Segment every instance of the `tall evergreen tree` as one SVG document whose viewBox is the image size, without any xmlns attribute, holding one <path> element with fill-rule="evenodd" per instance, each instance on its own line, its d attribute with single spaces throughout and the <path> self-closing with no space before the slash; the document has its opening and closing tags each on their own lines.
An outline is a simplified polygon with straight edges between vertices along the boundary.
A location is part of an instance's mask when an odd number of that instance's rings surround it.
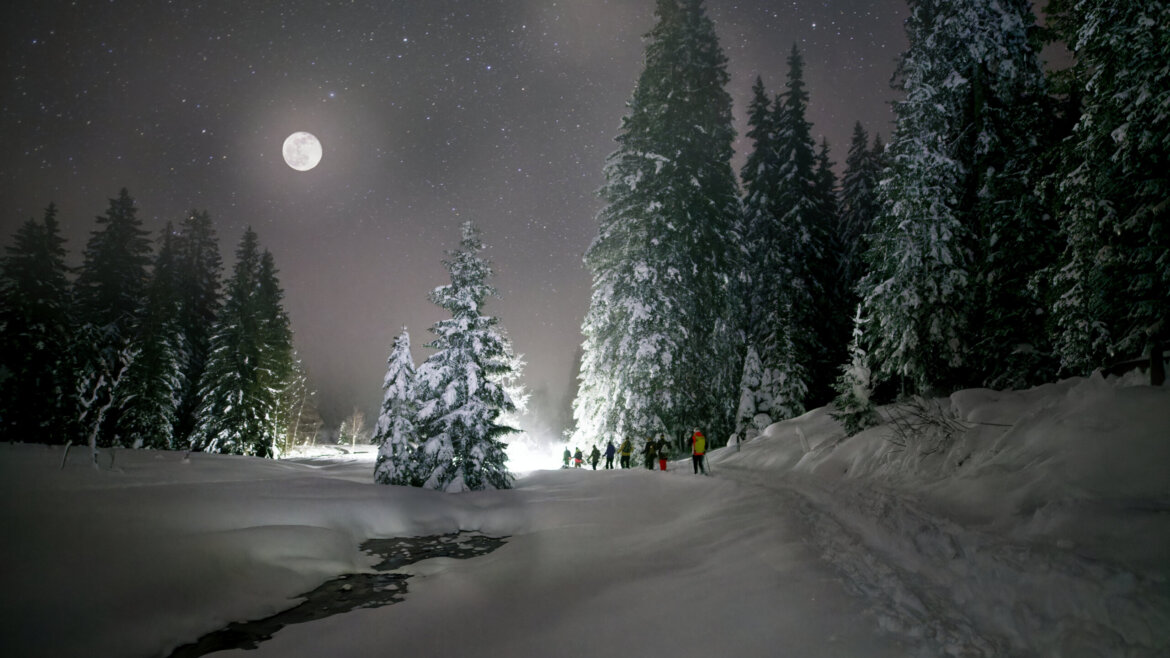
<svg viewBox="0 0 1170 658">
<path fill-rule="evenodd" d="M 199 388 L 210 347 L 210 338 L 220 303 L 220 280 L 222 264 L 217 238 L 208 212 L 191 210 L 180 224 L 174 240 L 178 325 L 182 338 L 181 369 L 183 374 L 174 429 L 175 443 L 181 445 L 187 443 L 195 424 L 195 414 L 200 401 Z"/>
<path fill-rule="evenodd" d="M 880 145 L 876 139 L 871 151 L 868 134 L 858 121 L 855 125 L 842 179 L 841 208 L 837 232 L 842 248 L 840 276 L 848 293 L 845 304 L 847 309 L 854 309 L 860 300 L 856 293 L 856 287 L 865 271 L 865 265 L 862 259 L 877 210 L 876 192 L 880 174 Z"/>
<path fill-rule="evenodd" d="M 1161 350 L 1170 337 L 1170 186 L 1166 173 L 1170 168 L 1170 72 L 1165 63 L 1170 57 L 1170 44 L 1165 27 L 1170 19 L 1170 4 L 1164 0 L 1132 3 L 1085 0 L 1073 3 L 1054 3 L 1056 24 L 1076 56 L 1075 74 L 1081 82 L 1082 111 L 1067 145 L 1070 167 L 1059 174 L 1061 232 L 1067 244 L 1055 281 L 1056 299 L 1054 310 L 1057 349 L 1064 369 L 1082 374 L 1120 357 Z"/>
<path fill-rule="evenodd" d="M 260 267 L 257 276 L 258 284 L 256 304 L 261 340 L 261 382 L 267 394 L 269 407 L 268 415 L 274 448 L 285 444 L 288 419 L 292 409 L 281 403 L 289 397 L 285 394 L 294 382 L 296 357 L 290 320 L 283 306 L 284 293 L 279 283 L 278 273 L 272 253 L 266 249 L 261 256 Z"/>
<path fill-rule="evenodd" d="M 66 357 L 71 328 L 69 290 L 65 257 L 64 239 L 60 237 L 55 205 L 49 204 L 40 223 L 30 218 L 17 232 L 0 265 L 0 426 L 8 440 L 62 443 L 70 438 L 62 419 L 73 412 L 68 402 L 72 399 L 73 385 Z"/>
<path fill-rule="evenodd" d="M 211 452 L 274 457 L 285 428 L 279 409 L 279 398 L 289 383 L 292 368 L 291 332 L 280 302 L 282 298 L 271 253 L 260 251 L 256 234 L 248 227 L 236 252 L 236 261 L 222 308 L 211 336 L 211 347 L 200 390 L 201 402 L 192 444 Z"/>
<path fill-rule="evenodd" d="M 182 338 L 177 321 L 176 263 L 172 227 L 167 223 L 141 310 L 129 344 L 132 359 L 114 394 L 114 406 L 118 410 L 112 430 L 115 442 L 123 446 L 168 449 L 173 447 L 173 431 L 182 377 L 180 365 Z"/>
<path fill-rule="evenodd" d="M 792 339 L 797 360 L 805 370 L 807 386 L 806 404 L 823 404 L 829 397 L 829 387 L 836 364 L 830 355 L 833 332 L 828 329 L 826 308 L 832 307 L 836 275 L 831 264 L 831 226 L 826 218 L 831 190 L 824 190 L 817 174 L 817 156 L 810 123 L 806 119 L 809 97 L 803 78 L 804 61 L 798 48 L 794 46 L 788 58 L 789 68 L 785 92 L 777 99 L 774 118 L 778 173 L 777 189 L 773 197 L 774 210 L 779 222 L 790 307 L 793 313 Z"/>
<path fill-rule="evenodd" d="M 1035 156 L 1033 126 L 1042 119 L 1043 76 L 1028 32 L 1034 21 L 1026 0 L 913 0 L 907 26 L 910 46 L 899 64 L 897 78 L 906 98 L 896 104 L 898 123 L 887 152 L 890 170 L 880 190 L 882 208 L 866 260 L 871 268 L 861 284 L 869 330 L 863 339 L 873 363 L 880 365 L 879 378 L 899 377 L 922 392 L 1016 378 L 1009 373 L 995 371 L 1020 344 L 1043 337 L 1033 329 L 1038 302 L 1019 296 L 1037 266 L 1033 241 L 1044 232 L 1039 211 L 1031 196 L 1028 163 Z"/>
<path fill-rule="evenodd" d="M 116 423 L 116 408 L 109 414 L 94 414 L 96 410 L 112 408 L 113 382 L 120 380 L 133 353 L 129 346 L 138 322 L 147 285 L 150 247 L 146 232 L 137 217 L 135 203 L 124 187 L 116 199 L 110 199 L 106 214 L 97 218 L 98 228 L 87 243 L 83 262 L 74 286 L 74 297 L 80 321 L 79 334 L 73 342 L 78 366 L 79 396 L 84 401 L 87 431 L 92 430 L 94 423 L 100 423 L 95 436 L 99 445 L 113 442 L 110 424 Z"/>
<path fill-rule="evenodd" d="M 769 415 L 762 423 L 782 420 L 802 413 L 804 400 L 807 393 L 806 372 L 795 353 L 792 336 L 796 329 L 792 308 L 791 271 L 786 252 L 786 239 L 783 234 L 774 200 L 778 193 L 780 169 L 775 140 L 775 115 L 761 79 L 757 78 L 749 111 L 749 136 L 753 141 L 753 148 L 742 171 L 745 186 L 744 215 L 744 233 L 748 258 L 747 330 L 748 352 L 740 384 L 741 412 L 746 398 L 751 400 L 751 419 L 761 414 Z M 743 413 L 737 412 L 736 433 L 742 432 Z M 760 374 L 752 373 L 753 355 L 759 363 Z"/>
<path fill-rule="evenodd" d="M 452 281 L 431 291 L 430 300 L 451 314 L 450 318 L 438 321 L 431 329 L 435 339 L 426 346 L 435 350 L 418 369 L 416 382 L 419 408 L 416 418 L 418 432 L 422 442 L 413 462 L 414 475 L 429 488 L 451 491 L 510 488 L 513 476 L 507 470 L 504 436 L 518 431 L 498 422 L 501 415 L 515 408 L 502 383 L 510 377 L 513 362 L 510 346 L 498 327 L 498 319 L 482 313 L 484 302 L 497 294 L 488 281 L 492 273 L 490 265 L 481 255 L 483 247 L 478 229 L 467 221 L 463 225 L 460 246 L 444 261 Z"/>
<path fill-rule="evenodd" d="M 425 483 L 414 472 L 419 440 L 415 424 L 415 417 L 418 409 L 415 387 L 415 368 L 410 349 L 410 338 L 406 327 L 396 339 L 387 362 L 387 370 L 383 384 L 383 400 L 379 417 L 376 424 L 373 441 L 380 446 L 374 473 L 375 481 L 383 484 L 415 486 L 421 486 Z"/>
<path fill-rule="evenodd" d="M 598 234 L 584 257 L 593 277 L 593 295 L 582 329 L 585 338 L 579 392 L 573 409 L 580 442 L 616 434 L 651 436 L 660 433 L 679 435 L 697 425 L 719 441 L 731 434 L 742 358 L 740 276 L 742 269 L 736 182 L 730 164 L 733 137 L 726 59 L 700 0 L 657 0 L 655 12 L 657 23 L 648 35 L 645 64 L 623 120 L 617 151 L 607 159 Z"/>
<path fill-rule="evenodd" d="M 853 321 L 849 283 L 843 276 L 843 265 L 846 259 L 846 247 L 840 229 L 841 202 L 827 140 L 822 139 L 816 158 L 814 195 L 819 209 L 816 222 L 822 229 L 824 236 L 822 260 L 815 265 L 814 277 L 819 279 L 822 295 L 813 313 L 815 324 L 811 329 L 820 336 L 810 369 L 810 406 L 820 406 L 829 402 L 834 395 L 835 379 L 840 368 L 847 360 Z"/>
</svg>

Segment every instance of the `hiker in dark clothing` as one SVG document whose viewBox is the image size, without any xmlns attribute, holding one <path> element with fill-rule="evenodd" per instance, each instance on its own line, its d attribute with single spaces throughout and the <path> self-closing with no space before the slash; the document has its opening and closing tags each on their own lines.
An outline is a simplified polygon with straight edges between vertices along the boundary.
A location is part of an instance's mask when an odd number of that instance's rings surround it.
<svg viewBox="0 0 1170 658">
<path fill-rule="evenodd" d="M 613 469 L 613 461 L 617 450 L 611 438 L 607 443 L 605 454 L 606 460 L 605 469 Z"/>
<path fill-rule="evenodd" d="M 643 454 L 645 468 L 652 471 L 654 467 L 654 463 L 657 454 L 656 445 L 652 437 L 647 439 L 642 452 Z"/>
<path fill-rule="evenodd" d="M 574 464 L 574 468 L 581 468 L 583 463 L 583 453 L 579 447 L 575 449 L 573 456 Z"/>
<path fill-rule="evenodd" d="M 596 470 L 598 464 L 600 459 L 601 454 L 599 450 L 596 445 L 594 445 L 591 452 L 589 457 L 589 461 L 592 467 L 592 470 Z"/>
<path fill-rule="evenodd" d="M 670 454 L 669 446 L 663 434 L 660 434 L 656 446 L 660 469 L 660 470 L 665 471 L 667 470 L 667 464 Z"/>
</svg>

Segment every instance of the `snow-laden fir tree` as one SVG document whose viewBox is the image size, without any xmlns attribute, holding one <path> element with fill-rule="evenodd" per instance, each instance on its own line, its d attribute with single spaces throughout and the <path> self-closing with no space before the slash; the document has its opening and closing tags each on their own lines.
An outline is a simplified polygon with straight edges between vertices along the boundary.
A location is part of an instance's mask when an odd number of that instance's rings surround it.
<svg viewBox="0 0 1170 658">
<path fill-rule="evenodd" d="M 757 78 L 749 111 L 749 136 L 754 143 L 742 172 L 745 188 L 743 232 L 747 251 L 751 257 L 746 261 L 748 291 L 746 295 L 748 351 L 740 384 L 740 410 L 737 414 L 735 434 L 742 434 L 747 423 L 763 413 L 766 417 L 760 423 L 779 421 L 803 413 L 803 402 L 806 394 L 805 371 L 793 349 L 794 316 L 791 310 L 791 271 L 786 254 L 786 244 L 773 201 L 779 186 L 778 155 L 775 146 L 774 113 L 761 79 Z M 745 400 L 750 400 L 751 416 L 745 416 Z M 758 360 L 760 372 L 756 375 L 750 366 Z"/>
<path fill-rule="evenodd" d="M 452 281 L 431 291 L 430 300 L 451 314 L 450 318 L 438 321 L 431 329 L 434 339 L 426 346 L 435 350 L 416 370 L 417 404 L 416 426 L 421 445 L 415 451 L 411 471 L 426 487 L 448 491 L 510 488 L 513 477 L 507 469 L 504 436 L 518 431 L 499 422 L 501 415 L 513 410 L 514 406 L 502 382 L 509 380 L 515 363 L 508 341 L 498 326 L 498 319 L 483 313 L 484 302 L 497 294 L 488 282 L 493 270 L 481 254 L 484 248 L 479 232 L 470 221 L 462 225 L 461 245 L 444 262 Z"/>
<path fill-rule="evenodd" d="M 178 302 L 177 323 L 181 333 L 181 361 L 182 379 L 174 431 L 176 445 L 185 445 L 194 427 L 196 411 L 199 405 L 199 387 L 210 349 L 210 336 L 214 326 L 220 302 L 220 280 L 222 264 L 217 237 L 207 211 L 192 210 L 183 219 L 174 238 L 176 256 L 175 283 Z"/>
<path fill-rule="evenodd" d="M 78 415 L 85 415 L 83 432 L 95 436 L 99 445 L 113 443 L 111 425 L 116 422 L 117 409 L 112 409 L 113 383 L 120 380 L 133 352 L 129 347 L 140 313 L 147 286 L 150 247 L 146 232 L 137 216 L 134 201 L 124 187 L 116 199 L 110 199 L 106 214 L 97 218 L 98 228 L 87 243 L 81 268 L 74 286 L 74 298 L 80 324 L 73 346 L 73 357 L 77 365 L 78 393 L 83 408 Z"/>
<path fill-rule="evenodd" d="M 68 424 L 62 421 L 73 414 L 72 399 L 73 384 L 67 357 L 71 334 L 69 287 L 65 258 L 64 239 L 60 237 L 56 206 L 50 203 L 41 221 L 30 219 L 19 228 L 0 265 L 0 427 L 4 436 L 13 441 L 62 443 L 74 437 L 68 435 Z"/>
<path fill-rule="evenodd" d="M 284 292 L 280 285 L 273 255 L 266 249 L 261 255 L 257 296 L 257 314 L 259 318 L 262 342 L 261 377 L 271 401 L 270 431 L 273 438 L 271 451 L 285 444 L 289 420 L 293 411 L 286 391 L 294 385 L 296 354 L 293 347 L 293 337 L 289 317 L 283 307 Z"/>
<path fill-rule="evenodd" d="M 793 314 L 791 336 L 797 359 L 804 369 L 808 391 L 805 404 L 822 404 L 828 399 L 832 373 L 838 365 L 834 356 L 835 332 L 829 326 L 829 309 L 833 308 L 837 279 L 830 246 L 831 230 L 836 225 L 836 217 L 828 218 L 831 190 L 825 190 L 817 174 L 817 156 L 810 123 L 806 119 L 809 97 L 803 78 L 804 61 L 798 48 L 794 45 L 787 62 L 789 67 L 785 91 L 776 101 L 773 121 L 775 129 L 774 142 L 778 171 L 775 191 L 772 195 L 773 213 L 777 216 L 785 271 L 788 302 Z"/>
<path fill-rule="evenodd" d="M 162 236 L 162 241 L 129 346 L 132 360 L 114 393 L 114 406 L 118 409 L 112 431 L 118 445 L 164 449 L 173 448 L 173 432 L 182 380 L 181 365 L 182 337 L 177 317 L 176 260 L 172 228 L 169 223 Z"/>
<path fill-rule="evenodd" d="M 905 97 L 895 105 L 898 125 L 886 152 L 889 169 L 879 189 L 881 208 L 866 258 L 870 270 L 860 285 L 865 307 L 868 355 L 879 379 L 898 377 L 918 391 L 947 390 L 1007 376 L 994 370 L 1025 340 L 1043 338 L 1032 328 L 1038 303 L 1020 296 L 1035 265 L 1034 239 L 1042 233 L 1042 216 L 1029 198 L 1029 161 L 1034 158 L 1035 136 L 1028 133 L 1041 118 L 1044 79 L 1028 33 L 1034 21 L 1026 0 L 912 0 L 907 25 L 909 44 L 896 73 Z"/>
<path fill-rule="evenodd" d="M 417 486 L 422 486 L 425 482 L 417 477 L 414 471 L 418 439 L 415 423 L 417 404 L 415 388 L 415 368 L 410 349 L 410 338 L 406 327 L 395 340 L 387 364 L 383 385 L 383 400 L 372 440 L 380 446 L 374 472 L 375 481 L 383 484 Z"/>
<path fill-rule="evenodd" d="M 280 302 L 282 296 L 271 253 L 260 253 L 256 234 L 248 227 L 236 252 L 236 261 L 222 308 L 211 336 L 211 348 L 200 390 L 201 404 L 192 443 L 206 451 L 272 457 L 285 429 L 279 406 L 280 395 L 288 385 L 292 370 L 291 330 Z"/>
<path fill-rule="evenodd" d="M 742 358 L 740 279 L 742 271 L 736 182 L 730 164 L 733 138 L 726 58 L 700 0 L 658 0 L 655 9 L 656 23 L 648 35 L 645 64 L 623 119 L 617 149 L 607 160 L 598 234 L 584 256 L 593 278 L 591 303 L 581 329 L 584 337 L 580 384 L 574 407 L 576 440 L 584 444 L 615 436 L 681 435 L 696 425 L 721 442 L 732 432 Z"/>
<path fill-rule="evenodd" d="M 830 414 L 843 425 L 848 435 L 851 436 L 869 427 L 879 424 L 880 419 L 871 396 L 874 388 L 870 366 L 863 344 L 865 319 L 861 316 L 860 311 L 854 321 L 853 337 L 848 347 L 849 361 L 842 368 L 842 373 L 836 383 L 837 396 L 834 401 L 833 409 Z"/>
<path fill-rule="evenodd" d="M 840 268 L 840 278 L 847 293 L 845 300 L 846 308 L 855 308 L 860 300 L 856 293 L 856 287 L 865 271 L 863 256 L 877 210 L 877 187 L 880 175 L 880 142 L 876 136 L 871 149 L 868 134 L 858 121 L 854 127 L 851 143 L 846 157 L 841 190 L 841 205 L 837 233 L 842 248 Z"/>
<path fill-rule="evenodd" d="M 1170 2 L 1159 0 L 1132 2 L 1084 0 L 1054 4 L 1057 26 L 1077 58 L 1075 72 L 1081 83 L 1082 111 L 1068 145 L 1070 167 L 1059 176 L 1061 230 L 1067 245 L 1055 283 L 1057 299 L 1053 309 L 1057 348 L 1064 369 L 1083 374 L 1110 361 L 1162 349 L 1170 337 L 1170 193 L 1170 68 L 1170 42 L 1166 27 L 1170 22 Z"/>
<path fill-rule="evenodd" d="M 816 267 L 814 277 L 820 280 L 822 294 L 812 316 L 816 320 L 812 330 L 820 334 L 815 359 L 810 366 L 809 386 L 812 392 L 808 401 L 810 406 L 820 406 L 832 400 L 836 374 L 848 357 L 848 347 L 853 326 L 853 317 L 851 313 L 849 282 L 843 277 L 843 264 L 846 259 L 846 249 L 840 229 L 840 199 L 827 140 L 822 138 L 816 157 L 814 196 L 819 208 L 817 222 L 824 232 L 823 257 Z"/>
</svg>

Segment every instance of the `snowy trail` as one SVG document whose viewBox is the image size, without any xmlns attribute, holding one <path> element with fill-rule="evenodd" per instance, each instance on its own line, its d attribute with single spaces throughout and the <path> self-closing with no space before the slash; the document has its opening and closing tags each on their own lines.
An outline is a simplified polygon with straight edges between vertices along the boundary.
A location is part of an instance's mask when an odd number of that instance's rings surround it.
<svg viewBox="0 0 1170 658">
<path fill-rule="evenodd" d="M 831 488 L 809 477 L 779 477 L 723 462 L 721 472 L 747 486 L 766 491 L 798 507 L 821 554 L 843 575 L 850 590 L 865 598 L 883 628 L 931 647 L 933 655 L 980 656 L 1080 655 L 1163 656 L 1158 641 L 1170 619 L 1150 619 L 1149 610 L 1170 610 L 1170 595 L 1164 582 L 1054 546 L 1023 544 L 1006 537 L 969 528 L 923 510 L 916 501 L 872 486 L 838 482 Z"/>
</svg>

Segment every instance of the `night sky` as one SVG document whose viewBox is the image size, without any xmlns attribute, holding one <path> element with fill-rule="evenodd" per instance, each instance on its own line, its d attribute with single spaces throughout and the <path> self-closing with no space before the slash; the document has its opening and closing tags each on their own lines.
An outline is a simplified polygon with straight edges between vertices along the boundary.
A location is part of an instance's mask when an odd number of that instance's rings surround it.
<svg viewBox="0 0 1170 658">
<path fill-rule="evenodd" d="M 74 265 L 110 198 L 128 188 L 151 235 L 192 208 L 207 210 L 215 221 L 229 276 L 233 251 L 248 224 L 275 257 L 299 351 L 319 392 L 321 411 L 331 428 L 356 405 L 373 418 L 381 398 L 380 387 L 393 337 L 408 324 L 416 363 L 426 357 L 427 328 L 444 313 L 427 300 L 428 291 L 449 281 L 440 261 L 458 242 L 460 222 L 471 219 L 481 227 L 502 298 L 488 304 L 527 361 L 526 381 L 538 405 L 562 403 L 570 382 L 591 280 L 580 259 L 596 231 L 602 170 L 643 62 L 643 36 L 652 27 L 654 0 L 438 0 L 215 2 L 9 0 L 0 11 L 4 48 L 0 111 L 0 191 L 3 244 L 8 245 L 19 224 L 55 201 Z M 736 170 L 747 148 L 745 110 L 757 74 L 773 94 L 782 90 L 791 46 L 803 49 L 814 136 L 829 139 L 833 161 L 843 162 L 855 120 L 886 137 L 892 128 L 890 76 L 904 44 L 905 5 L 895 0 L 708 0 L 706 4 L 728 58 L 738 134 Z M 298 129 L 314 133 L 325 147 L 322 163 L 308 173 L 291 170 L 280 157 L 283 139 Z"/>
</svg>

